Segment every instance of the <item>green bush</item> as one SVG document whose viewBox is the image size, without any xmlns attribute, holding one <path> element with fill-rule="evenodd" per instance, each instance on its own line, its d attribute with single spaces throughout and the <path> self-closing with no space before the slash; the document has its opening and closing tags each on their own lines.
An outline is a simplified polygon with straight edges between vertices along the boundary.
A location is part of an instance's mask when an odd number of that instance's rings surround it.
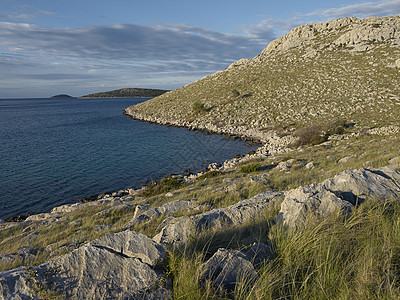
<svg viewBox="0 0 400 300">
<path fill-rule="evenodd" d="M 213 171 L 210 171 L 200 176 L 199 175 L 199 179 L 212 178 L 220 176 L 222 173 L 220 171 L 216 170 L 211 170 Z"/>
<path fill-rule="evenodd" d="M 241 94 L 240 93 L 237 89 L 233 89 L 232 91 L 232 95 L 233 97 L 237 97 Z"/>
<path fill-rule="evenodd" d="M 176 177 L 168 176 L 158 181 L 153 181 L 149 183 L 145 190 L 143 190 L 140 194 L 140 196 L 143 196 L 148 197 L 160 194 L 169 192 L 170 191 L 178 189 L 184 185 L 184 180 L 180 177 Z"/>
<path fill-rule="evenodd" d="M 339 134 L 343 134 L 345 131 L 345 130 L 347 123 L 345 120 L 341 119 L 340 119 L 327 124 L 325 130 L 327 135 Z"/>
<path fill-rule="evenodd" d="M 202 112 L 207 111 L 207 110 L 204 104 L 199 101 L 197 101 L 193 104 L 192 108 L 194 112 Z"/>
<path fill-rule="evenodd" d="M 324 133 L 323 127 L 319 125 L 310 125 L 312 126 L 305 127 L 298 130 L 294 135 L 298 139 L 291 145 L 295 147 L 312 144 L 310 145 L 315 145 L 323 142 L 326 141 L 326 136 Z"/>
<path fill-rule="evenodd" d="M 258 163 L 252 163 L 241 167 L 240 170 L 240 172 L 245 173 L 250 173 L 258 171 L 261 167 L 262 166 Z"/>
</svg>

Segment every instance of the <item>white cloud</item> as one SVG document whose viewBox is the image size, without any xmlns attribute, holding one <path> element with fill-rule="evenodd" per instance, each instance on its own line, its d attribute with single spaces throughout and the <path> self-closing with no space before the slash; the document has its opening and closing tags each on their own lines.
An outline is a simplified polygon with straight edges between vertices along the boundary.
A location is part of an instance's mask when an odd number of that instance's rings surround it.
<svg viewBox="0 0 400 300">
<path fill-rule="evenodd" d="M 250 58 L 257 55 L 276 37 L 284 34 L 299 25 L 311 22 L 320 22 L 348 16 L 366 17 L 376 15 L 400 14 L 400 0 L 371 1 L 334 8 L 313 11 L 306 14 L 299 14 L 287 19 L 268 18 L 257 24 L 243 27 L 243 34 L 228 34 L 184 24 L 158 24 L 150 26 L 129 24 L 116 24 L 112 26 L 89 26 L 71 29 L 43 27 L 26 23 L 0 22 L 0 91 L 9 95 L 0 94 L 0 97 L 13 96 L 12 93 L 20 93 L 20 86 L 25 86 L 33 94 L 35 90 L 38 96 L 46 90 L 50 94 L 58 93 L 58 86 L 72 89 L 71 94 L 80 95 L 96 91 L 99 86 L 115 88 L 132 86 L 162 88 L 175 88 L 226 67 L 232 62 L 241 58 Z M 24 14 L 0 13 L 0 18 L 11 20 L 27 20 L 39 15 L 53 15 L 47 10 Z"/>
<path fill-rule="evenodd" d="M 224 62 L 231 61 L 244 57 L 251 57 L 257 55 L 265 46 L 268 39 L 272 40 L 272 33 L 267 31 L 263 32 L 262 41 L 245 35 L 237 35 L 225 34 L 184 24 L 164 24 L 156 26 L 151 26 L 120 24 L 112 26 L 91 26 L 74 29 L 64 29 L 50 28 L 20 23 L 0 22 L 0 39 L 10 49 L 17 47 L 26 51 L 44 51 L 50 54 L 82 58 L 86 57 L 102 59 L 123 60 L 178 60 L 195 59 Z"/>
<path fill-rule="evenodd" d="M 243 29 L 246 34 L 252 37 L 263 37 L 265 32 L 269 37 L 273 32 L 277 37 L 287 33 L 292 29 L 298 26 L 312 22 L 323 22 L 340 18 L 352 16 L 355 16 L 360 18 L 374 16 L 383 16 L 400 14 L 400 0 L 390 0 L 388 1 L 363 2 L 361 3 L 353 4 L 340 7 L 321 10 L 317 10 L 304 14 L 299 14 L 287 19 L 280 19 L 268 18 L 255 25 L 245 26 Z"/>
<path fill-rule="evenodd" d="M 29 13 L 0 13 L 0 18 L 8 20 L 16 20 L 14 21 L 23 20 L 28 20 L 32 19 L 36 17 L 43 16 L 50 16 L 55 15 L 55 13 L 48 11 L 43 10 L 40 10 Z"/>
<path fill-rule="evenodd" d="M 39 94 L 47 88 L 52 90 L 57 82 L 64 87 L 74 87 L 77 95 L 97 91 L 80 89 L 76 86 L 96 87 L 100 84 L 114 88 L 132 86 L 162 88 L 175 88 L 227 67 L 230 63 L 243 57 L 250 58 L 259 54 L 273 38 L 272 31 L 264 30 L 260 36 L 226 34 L 185 24 L 160 24 L 152 26 L 121 24 L 110 26 L 90 26 L 73 29 L 64 29 L 44 27 L 25 23 L 0 22 L 0 63 L 1 73 L 0 90 L 5 91 L 10 87 L 25 85 L 32 92 L 40 86 Z"/>
<path fill-rule="evenodd" d="M 343 17 L 352 16 L 362 17 L 377 16 L 382 16 L 400 14 L 400 0 L 391 0 L 389 1 L 385 1 L 365 2 L 344 6 L 338 8 L 334 8 L 322 10 L 317 10 L 310 13 L 303 15 L 311 17 L 320 16 L 324 18 L 334 19 Z"/>
</svg>

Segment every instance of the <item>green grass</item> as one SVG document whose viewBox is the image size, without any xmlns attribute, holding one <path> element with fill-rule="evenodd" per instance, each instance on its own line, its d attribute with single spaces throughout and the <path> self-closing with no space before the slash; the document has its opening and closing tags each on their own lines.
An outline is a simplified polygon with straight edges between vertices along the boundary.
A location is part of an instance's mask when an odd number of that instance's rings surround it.
<svg viewBox="0 0 400 300">
<path fill-rule="evenodd" d="M 274 244 L 277 258 L 269 263 L 260 271 L 261 276 L 250 293 L 242 299 L 275 299 L 279 298 L 290 299 L 398 299 L 400 295 L 400 201 L 383 202 L 378 199 L 371 199 L 354 211 L 350 218 L 344 221 L 338 216 L 333 216 L 321 222 L 308 224 L 305 228 L 295 231 L 291 231 L 281 227 L 275 227 L 270 233 L 270 237 Z"/>
<path fill-rule="evenodd" d="M 254 285 L 249 286 L 240 281 L 233 296 L 236 299 L 398 299 L 400 295 L 400 201 L 383 201 L 376 199 L 370 199 L 362 205 L 346 220 L 337 215 L 317 223 L 310 222 L 304 227 L 295 231 L 281 226 L 272 225 L 271 217 L 275 212 L 273 207 L 260 222 L 259 231 L 253 231 L 253 235 L 246 231 L 248 225 L 218 233 L 213 239 L 213 232 L 207 240 L 205 235 L 192 241 L 198 246 L 192 248 L 188 247 L 182 250 L 173 249 L 169 254 L 168 275 L 173 279 L 174 299 L 223 299 L 216 294 L 212 284 L 201 279 L 203 262 L 219 247 L 245 250 L 251 239 L 265 242 L 267 238 L 271 240 L 276 257 L 265 264 L 258 272 L 259 278 Z"/>
<path fill-rule="evenodd" d="M 254 241 L 267 243 L 268 237 L 268 233 L 273 223 L 274 218 L 279 210 L 279 203 L 277 203 L 255 219 L 239 226 L 228 226 L 224 230 L 216 229 L 209 229 L 203 232 L 182 248 L 175 247 L 169 251 L 169 260 L 166 268 L 168 276 L 173 280 L 174 292 L 174 299 L 220 299 L 213 289 L 213 285 L 211 281 L 202 279 L 203 271 L 203 263 L 208 259 L 221 247 L 242 250 L 249 249 Z"/>
</svg>

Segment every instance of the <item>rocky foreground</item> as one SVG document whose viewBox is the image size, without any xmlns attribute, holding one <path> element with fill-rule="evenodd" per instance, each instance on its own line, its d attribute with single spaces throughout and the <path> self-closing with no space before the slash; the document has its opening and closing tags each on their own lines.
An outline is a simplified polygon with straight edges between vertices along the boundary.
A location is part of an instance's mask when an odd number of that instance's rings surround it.
<svg viewBox="0 0 400 300">
<path fill-rule="evenodd" d="M 143 190 L 126 190 L 99 196 L 97 200 L 85 203 L 78 203 L 56 207 L 49 213 L 31 216 L 22 222 L 2 224 L 2 231 L 23 227 L 28 234 L 23 238 L 34 239 L 39 233 L 38 228 L 51 227 L 70 213 L 99 208 L 95 215 L 104 218 L 111 212 L 127 211 L 131 218 L 126 219 L 118 232 L 105 234 L 98 238 L 85 243 L 78 243 L 66 254 L 60 256 L 55 249 L 54 258 L 35 266 L 22 266 L 18 268 L 0 272 L 0 295 L 5 299 L 39 299 L 50 297 L 73 299 L 171 299 L 174 293 L 171 278 L 164 272 L 169 260 L 168 253 L 174 249 L 183 249 L 189 247 L 197 237 L 209 232 L 217 233 L 232 228 L 238 228 L 255 222 L 270 208 L 280 206 L 279 212 L 275 216 L 276 226 L 287 226 L 294 228 L 303 226 L 309 218 L 322 220 L 337 212 L 347 219 L 355 208 L 371 197 L 377 198 L 381 201 L 400 198 L 400 172 L 395 168 L 400 168 L 400 156 L 390 160 L 388 167 L 348 170 L 321 182 L 285 191 L 266 191 L 232 205 L 213 209 L 209 204 L 191 200 L 176 200 L 157 206 L 142 203 L 138 193 Z M 226 248 L 219 248 L 209 253 L 207 259 L 203 262 L 201 280 L 211 280 L 216 291 L 230 294 L 235 290 L 238 278 L 252 282 L 258 279 L 258 271 L 266 262 L 274 260 L 276 255 L 272 243 L 265 239 L 263 243 L 255 241 L 244 251 Z M 28 247 L 22 247 L 16 252 L 0 256 L 2 262 L 18 258 L 24 260 L 39 250 Z M 142 224 L 148 224 L 159 219 L 163 219 L 151 237 L 135 231 Z M 293 161 L 285 161 L 276 165 L 277 172 L 284 172 L 292 167 Z M 68 226 L 79 226 L 83 222 L 78 219 L 69 223 Z M 223 182 L 226 187 L 236 180 L 228 177 Z M 55 244 L 46 247 L 56 249 Z M 306 168 L 315 168 L 308 163 Z"/>
</svg>

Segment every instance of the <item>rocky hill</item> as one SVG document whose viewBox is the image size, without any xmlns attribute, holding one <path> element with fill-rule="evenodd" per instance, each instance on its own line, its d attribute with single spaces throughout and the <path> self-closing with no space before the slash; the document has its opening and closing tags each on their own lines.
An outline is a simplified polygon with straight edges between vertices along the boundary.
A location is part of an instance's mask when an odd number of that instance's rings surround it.
<svg viewBox="0 0 400 300">
<path fill-rule="evenodd" d="M 155 97 L 159 96 L 168 91 L 168 90 L 153 89 L 137 88 L 122 88 L 124 89 L 119 89 L 111 91 L 96 93 L 91 94 L 80 97 L 81 98 L 114 98 L 135 97 L 146 97 L 144 98 L 151 97 Z"/>
<path fill-rule="evenodd" d="M 192 84 L 127 109 L 126 113 L 136 118 L 159 123 L 256 138 L 263 141 L 263 145 L 247 155 L 230 159 L 221 164 L 211 164 L 204 170 L 185 175 L 172 175 L 138 189 L 130 189 L 96 195 L 77 203 L 55 207 L 51 212 L 0 221 L 0 298 L 9 299 L 366 299 L 400 299 L 400 124 L 398 66 L 400 42 L 399 16 L 361 19 L 348 18 L 326 23 L 302 26 L 273 42 L 255 59 L 236 62 L 228 68 Z"/>
<path fill-rule="evenodd" d="M 125 112 L 134 118 L 178 126 L 206 128 L 215 132 L 229 132 L 244 135 L 261 136 L 263 131 L 273 128 L 298 128 L 308 125 L 340 119 L 355 123 L 361 127 L 369 127 L 392 124 L 399 124 L 400 98 L 400 16 L 374 17 L 365 19 L 349 18 L 323 23 L 305 25 L 294 29 L 288 34 L 271 42 L 261 54 L 252 59 L 242 59 L 230 65 L 227 69 L 205 77 L 200 80 L 151 100 L 128 108 Z"/>
</svg>

